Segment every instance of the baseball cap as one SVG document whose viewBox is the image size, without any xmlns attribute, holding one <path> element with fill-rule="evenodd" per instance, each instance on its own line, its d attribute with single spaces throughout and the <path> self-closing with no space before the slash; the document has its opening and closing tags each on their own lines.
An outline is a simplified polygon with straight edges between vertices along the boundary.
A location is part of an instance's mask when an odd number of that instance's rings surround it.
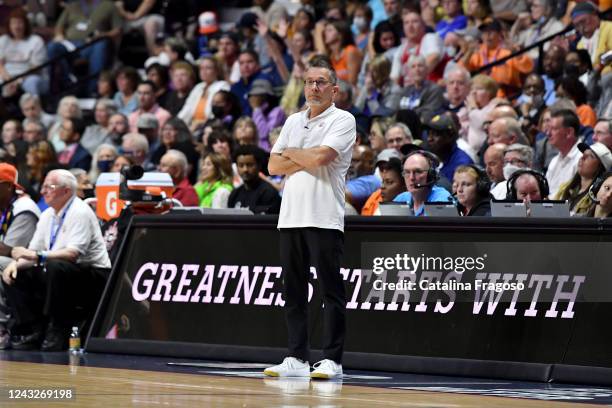
<svg viewBox="0 0 612 408">
<path fill-rule="evenodd" d="M 241 17 L 237 25 L 238 28 L 255 28 L 257 24 L 257 20 L 258 18 L 256 14 L 252 12 L 245 12 Z"/>
<path fill-rule="evenodd" d="M 612 167 L 612 153 L 607 146 L 602 143 L 598 142 L 591 145 L 584 143 L 579 143 L 578 148 L 583 154 L 585 150 L 590 149 L 597 157 L 604 167 L 605 171 L 609 171 Z"/>
<path fill-rule="evenodd" d="M 211 34 L 217 32 L 219 28 L 217 21 L 216 14 L 210 11 L 207 11 L 200 14 L 198 18 L 199 26 L 199 30 L 200 34 Z"/>
<path fill-rule="evenodd" d="M 18 173 L 16 168 L 12 165 L 8 163 L 0 163 L 0 182 L 8 182 L 12 184 L 19 190 L 26 191 L 23 187 L 17 183 L 18 177 Z"/>
<path fill-rule="evenodd" d="M 427 128 L 438 131 L 451 131 L 455 133 L 458 132 L 458 125 L 452 113 L 448 112 L 445 112 L 440 114 L 435 115 L 427 121 L 425 122 L 424 126 Z"/>
<path fill-rule="evenodd" d="M 271 83 L 264 79 L 258 79 L 253 81 L 251 88 L 248 92 L 248 96 L 265 95 L 274 95 Z"/>
<path fill-rule="evenodd" d="M 582 15 L 587 14 L 597 14 L 598 12 L 597 7 L 593 4 L 587 1 L 583 2 L 581 2 L 575 5 L 575 6 L 572 10 L 571 14 L 571 18 L 574 19 Z"/>
<path fill-rule="evenodd" d="M 390 161 L 390 159 L 395 158 L 401 160 L 401 156 L 397 149 L 393 148 L 389 148 L 382 150 L 377 156 L 375 165 L 377 168 L 379 164 Z"/>
<path fill-rule="evenodd" d="M 150 113 L 143 113 L 138 118 L 136 127 L 139 129 L 156 129 L 159 127 L 159 123 L 155 115 Z"/>
<path fill-rule="evenodd" d="M 499 20 L 495 19 L 485 19 L 485 21 L 477 28 L 482 32 L 489 31 L 493 31 L 502 32 L 503 28 Z"/>
</svg>

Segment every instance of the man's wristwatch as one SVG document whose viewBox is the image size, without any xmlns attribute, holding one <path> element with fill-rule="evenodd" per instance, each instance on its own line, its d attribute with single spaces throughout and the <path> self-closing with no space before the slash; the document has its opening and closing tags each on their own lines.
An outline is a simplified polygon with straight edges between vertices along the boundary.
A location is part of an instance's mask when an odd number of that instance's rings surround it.
<svg viewBox="0 0 612 408">
<path fill-rule="evenodd" d="M 40 266 L 45 264 L 46 260 L 46 251 L 45 251 L 40 250 L 36 252 L 37 258 L 37 265 L 39 265 Z"/>
</svg>

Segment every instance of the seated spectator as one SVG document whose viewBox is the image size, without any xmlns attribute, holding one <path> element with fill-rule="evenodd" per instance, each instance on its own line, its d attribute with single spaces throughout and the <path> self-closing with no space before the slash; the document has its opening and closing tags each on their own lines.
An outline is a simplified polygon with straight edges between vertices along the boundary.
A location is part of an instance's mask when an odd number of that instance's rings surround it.
<svg viewBox="0 0 612 408">
<path fill-rule="evenodd" d="M 78 168 L 70 169 L 70 173 L 76 178 L 77 182 L 76 196 L 83 200 L 90 198 L 94 198 L 95 194 L 91 180 L 90 180 L 87 172 L 82 169 Z"/>
<path fill-rule="evenodd" d="M 148 113 L 144 113 L 140 115 L 136 123 L 136 127 L 137 133 L 144 135 L 147 139 L 149 146 L 149 151 L 148 160 L 151 160 L 154 151 L 158 149 L 160 145 L 159 130 L 160 128 L 158 120 L 154 114 Z"/>
<path fill-rule="evenodd" d="M 527 145 L 529 144 L 525 136 L 522 132 L 520 124 L 516 119 L 509 117 L 501 117 L 495 120 L 489 125 L 488 132 L 487 144 L 492 145 L 497 143 L 501 143 L 506 145 L 510 145 L 515 143 L 519 143 Z"/>
<path fill-rule="evenodd" d="M 612 120 L 610 119 L 600 118 L 594 128 L 593 142 L 599 142 L 604 144 L 610 149 L 612 149 Z"/>
<path fill-rule="evenodd" d="M 579 120 L 576 114 L 570 110 L 561 110 L 552 113 L 549 131 L 547 135 L 550 144 L 559 150 L 558 155 L 553 158 L 547 170 L 546 177 L 549 183 L 551 196 L 555 196 L 562 184 L 570 180 L 576 172 L 577 167 L 581 154 L 578 148 L 578 142 Z"/>
<path fill-rule="evenodd" d="M 429 130 L 427 140 L 430 151 L 436 155 L 442 162 L 442 166 L 439 173 L 449 180 L 452 180 L 456 169 L 459 165 L 473 164 L 472 158 L 457 146 L 458 130 L 458 125 L 456 117 L 453 113 L 447 112 L 435 116 L 425 123 L 425 127 Z"/>
<path fill-rule="evenodd" d="M 480 74 L 472 78 L 471 92 L 467 100 L 469 120 L 469 124 L 466 143 L 471 147 L 473 154 L 479 152 L 487 138 L 487 133 L 483 128 L 483 124 L 488 114 L 497 106 L 498 102 L 495 97 L 498 90 L 498 84 L 488 76 Z"/>
<path fill-rule="evenodd" d="M 89 174 L 89 179 L 95 184 L 100 173 L 110 172 L 113 164 L 118 155 L 118 152 L 115 146 L 111 144 L 100 144 L 97 148 L 93 155 L 92 168 Z"/>
<path fill-rule="evenodd" d="M 116 104 L 118 111 L 124 115 L 129 115 L 138 109 L 139 103 L 137 91 L 138 85 L 140 82 L 140 77 L 136 69 L 132 67 L 126 66 L 118 71 L 116 78 L 117 92 L 114 96 L 114 101 Z"/>
<path fill-rule="evenodd" d="M 491 200 L 490 189 L 491 183 L 485 171 L 476 165 L 460 165 L 456 170 L 454 174 L 453 183 L 458 203 L 459 211 L 462 216 L 491 216 L 491 211 L 490 198 Z"/>
<path fill-rule="evenodd" d="M 426 65 L 426 78 L 434 82 L 441 79 L 444 67 L 438 67 L 443 55 L 443 44 L 441 38 L 435 33 L 427 33 L 425 24 L 420 14 L 415 10 L 411 10 L 402 15 L 403 29 L 405 37 L 399 50 L 395 55 L 392 66 L 390 77 L 394 80 L 401 86 L 406 86 L 411 84 L 411 80 L 408 63 L 411 58 L 420 55 L 425 59 Z"/>
<path fill-rule="evenodd" d="M 490 0 L 468 0 L 466 3 L 465 14 L 468 18 L 468 27 L 472 28 L 476 28 L 480 26 L 484 21 L 488 17 L 492 16 L 493 12 L 491 8 Z"/>
<path fill-rule="evenodd" d="M 577 77 L 573 76 L 562 76 L 556 88 L 556 94 L 557 98 L 561 98 L 566 97 L 572 100 L 576 106 L 576 113 L 578 116 L 582 126 L 594 127 L 596 123 L 596 116 L 595 112 L 587 103 L 587 89 Z"/>
<path fill-rule="evenodd" d="M 233 174 L 231 163 L 229 159 L 223 155 L 218 153 L 208 153 L 203 159 L 198 183 L 194 187 L 199 198 L 199 206 L 206 208 L 227 208 L 229 196 L 233 188 L 232 182 Z"/>
<path fill-rule="evenodd" d="M 238 147 L 234 153 L 239 174 L 243 181 L 242 185 L 234 189 L 228 197 L 228 208 L 249 208 L 254 214 L 278 214 L 280 210 L 281 199 L 278 192 L 264 177 L 262 172 L 263 166 L 260 158 L 264 152 L 258 147 L 251 145 L 243 145 Z"/>
<path fill-rule="evenodd" d="M 544 82 L 538 74 L 533 73 L 527 76 L 523 88 L 523 93 L 518 99 L 518 109 L 521 119 L 521 127 L 530 141 L 535 141 L 536 135 L 538 131 L 537 127 L 541 115 L 546 107 L 544 99 L 545 87 Z"/>
<path fill-rule="evenodd" d="M 400 122 L 396 122 L 389 127 L 385 133 L 384 137 L 385 141 L 385 145 L 387 149 L 394 149 L 401 154 L 401 147 L 407 144 L 413 143 L 414 141 L 410 128 L 405 124 Z"/>
<path fill-rule="evenodd" d="M 464 30 L 467 26 L 467 17 L 462 14 L 461 4 L 461 0 L 442 0 L 442 6 L 444 11 L 445 17 L 436 24 L 435 31 L 444 41 L 447 35 L 459 30 Z"/>
<path fill-rule="evenodd" d="M 251 118 L 247 116 L 243 116 L 236 121 L 233 131 L 233 135 L 232 135 L 234 144 L 242 146 L 243 145 L 259 145 L 259 136 L 258 129 L 255 123 Z"/>
<path fill-rule="evenodd" d="M 418 150 L 408 154 L 404 162 L 403 169 L 403 175 L 407 191 L 396 196 L 393 200 L 394 202 L 407 203 L 413 212 L 415 216 L 425 216 L 424 205 L 427 202 L 432 202 L 451 201 L 451 194 L 445 189 L 435 185 L 439 178 L 437 169 L 439 166 L 439 160 L 432 154 L 423 150 Z"/>
<path fill-rule="evenodd" d="M 518 144 L 512 144 L 508 146 L 500 145 L 505 147 L 503 151 L 503 158 L 502 162 L 503 168 L 503 180 L 501 181 L 492 188 L 491 193 L 495 199 L 501 200 L 506 199 L 507 193 L 507 184 L 506 180 L 509 180 L 516 171 L 525 168 L 533 168 L 534 150 L 529 146 Z"/>
<path fill-rule="evenodd" d="M 394 149 L 387 149 L 378 155 L 376 166 L 380 173 L 382 181 L 380 189 L 371 194 L 361 210 L 361 215 L 366 216 L 380 216 L 380 203 L 385 203 L 392 202 L 396 196 L 406 191 L 406 185 L 402 177 L 402 165 L 399 153 Z"/>
<path fill-rule="evenodd" d="M 589 210 L 592 204 L 591 200 L 588 196 L 589 191 L 594 182 L 612 167 L 612 154 L 608 148 L 602 143 L 595 143 L 590 146 L 584 143 L 579 143 L 578 148 L 583 153 L 578 162 L 577 172 L 571 180 L 561 185 L 554 199 L 568 201 L 570 204 L 570 211 L 572 215 L 585 215 Z"/>
<path fill-rule="evenodd" d="M 125 31 L 136 30 L 141 31 L 144 36 L 146 46 L 149 55 L 157 55 L 160 51 L 160 47 L 156 43 L 158 35 L 163 34 L 164 26 L 164 17 L 161 15 L 162 7 L 161 3 L 154 0 L 136 1 L 120 1 L 115 3 L 119 13 L 125 21 L 124 25 Z"/>
<path fill-rule="evenodd" d="M 173 116 L 177 115 L 182 109 L 196 82 L 193 66 L 187 62 L 183 61 L 176 61 L 171 68 L 171 87 L 173 90 L 169 92 L 162 106 L 165 109 Z"/>
<path fill-rule="evenodd" d="M 115 173 L 117 173 L 121 171 L 124 167 L 129 166 L 128 167 L 133 165 L 134 163 L 131 157 L 124 155 L 118 155 L 114 161 L 113 160 L 112 166 L 110 172 Z"/>
<path fill-rule="evenodd" d="M 240 69 L 240 80 L 231 86 L 231 92 L 237 97 L 241 104 L 242 114 L 249 116 L 252 116 L 252 111 L 248 101 L 248 94 L 255 80 L 260 79 L 264 79 L 269 80 L 269 77 L 261 72 L 261 68 L 259 62 L 259 55 L 251 50 L 247 50 L 240 53 L 238 60 Z"/>
<path fill-rule="evenodd" d="M 4 83 L 12 78 L 44 63 L 46 58 L 45 46 L 42 37 L 32 33 L 32 27 L 25 11 L 18 6 L 10 12 L 7 21 L 6 34 L 0 36 L 0 78 Z M 9 97 L 15 95 L 20 88 L 25 92 L 35 96 L 46 92 L 47 83 L 40 71 L 27 76 L 2 87 L 2 97 Z"/>
<path fill-rule="evenodd" d="M 40 121 L 46 129 L 50 128 L 53 124 L 55 120 L 54 116 L 47 113 L 43 110 L 41 104 L 39 96 L 28 93 L 24 93 L 20 98 L 19 103 L 20 108 L 23 115 L 25 119 L 36 120 Z"/>
<path fill-rule="evenodd" d="M 23 139 L 26 143 L 31 144 L 38 141 L 42 140 L 46 140 L 46 130 L 44 126 L 40 121 L 36 120 L 28 119 L 24 119 L 23 126 L 24 129 L 23 134 Z"/>
<path fill-rule="evenodd" d="M 543 79 L 545 87 L 544 101 L 547 106 L 553 105 L 556 101 L 556 95 L 555 91 L 556 85 L 563 74 L 564 70 L 564 64 L 567 53 L 565 49 L 556 44 L 552 44 L 545 53 L 542 63 L 543 71 L 542 79 Z"/>
<path fill-rule="evenodd" d="M 94 108 L 94 114 L 95 124 L 87 126 L 81 140 L 81 145 L 93 155 L 98 146 L 103 143 L 111 143 L 109 136 L 109 121 L 112 115 L 117 112 L 115 103 L 109 99 L 98 99 Z"/>
<path fill-rule="evenodd" d="M 393 118 L 387 117 L 375 117 L 372 121 L 368 138 L 369 143 L 375 154 L 378 154 L 387 148 L 385 135 L 390 126 L 395 122 Z"/>
<path fill-rule="evenodd" d="M 138 118 L 145 113 L 152 113 L 157 119 L 160 127 L 162 127 L 171 116 L 169 112 L 158 105 L 155 92 L 156 92 L 155 86 L 152 82 L 147 80 L 139 84 L 137 89 L 139 108 L 129 115 L 130 131 L 134 132 L 138 131 L 137 126 Z"/>
<path fill-rule="evenodd" d="M 209 119 L 217 117 L 213 111 L 214 106 L 213 99 L 217 93 L 222 90 L 228 91 L 230 87 L 229 83 L 223 80 L 223 71 L 219 62 L 213 57 L 203 57 L 199 62 L 199 73 L 201 81 L 192 89 L 181 110 L 177 116 L 185 122 L 192 132 L 202 125 Z M 223 119 L 226 115 L 224 109 L 222 114 L 219 115 L 219 119 Z"/>
<path fill-rule="evenodd" d="M 592 187 L 590 195 L 595 199 L 590 209 L 587 214 L 588 217 L 604 218 L 612 217 L 612 172 L 607 172 L 600 177 Z"/>
<path fill-rule="evenodd" d="M 221 90 L 214 95 L 212 99 L 212 106 L 211 111 L 215 119 L 209 119 L 204 126 L 214 121 L 225 128 L 227 130 L 232 130 L 236 121 L 242 114 L 240 103 L 235 95 L 229 91 Z"/>
<path fill-rule="evenodd" d="M 222 79 L 231 84 L 238 82 L 240 80 L 241 76 L 238 59 L 240 52 L 240 42 L 237 35 L 232 32 L 222 33 L 218 41 L 218 51 L 215 56 L 217 60 L 221 62 L 222 68 Z"/>
<path fill-rule="evenodd" d="M 198 163 L 200 156 L 196 150 L 192 141 L 192 136 L 184 122 L 177 118 L 173 117 L 167 121 L 161 130 L 161 142 L 151 156 L 151 161 L 154 165 L 160 163 L 161 158 L 168 150 L 176 150 L 180 151 L 186 156 L 188 164 L 188 178 L 190 182 L 196 182 Z"/>
<path fill-rule="evenodd" d="M 426 79 L 427 69 L 425 58 L 421 56 L 415 56 L 410 58 L 408 65 L 408 71 L 410 75 L 411 83 L 404 86 L 399 98 L 399 103 L 396 108 L 413 110 L 419 117 L 422 122 L 432 117 L 434 113 L 440 110 L 444 104 L 444 89 L 438 85 Z"/>
<path fill-rule="evenodd" d="M 78 118 L 71 118 L 63 121 L 61 129 L 60 138 L 65 144 L 65 149 L 58 154 L 58 162 L 70 168 L 79 168 L 84 170 L 87 172 L 90 170 L 92 157 L 88 151 L 84 148 L 80 142 L 82 136 L 85 130 L 85 124 L 83 120 Z"/>
<path fill-rule="evenodd" d="M 198 206 L 199 202 L 198 196 L 194 188 L 189 181 L 187 176 L 188 170 L 188 164 L 186 156 L 181 151 L 170 149 L 160 158 L 159 171 L 169 174 L 172 178 L 174 185 L 173 197 L 180 201 L 185 206 Z"/>
<path fill-rule="evenodd" d="M 312 33 L 308 30 L 299 30 L 294 32 L 288 46 L 294 63 L 286 85 L 281 98 L 280 105 L 287 115 L 297 112 L 300 108 L 304 98 L 303 91 L 303 75 L 308 62 L 314 54 L 313 48 L 314 44 Z M 353 87 L 348 83 L 349 88 Z"/>
<path fill-rule="evenodd" d="M 22 124 L 19 120 L 15 119 L 9 119 L 2 125 L 2 129 L 0 137 L 1 142 L 3 147 L 15 140 L 23 140 L 23 129 Z"/>
<path fill-rule="evenodd" d="M 469 72 L 465 68 L 455 63 L 452 67 L 449 65 L 444 73 L 445 92 L 444 97 L 444 103 L 442 107 L 443 110 L 452 112 L 456 114 L 460 122 L 461 126 L 459 134 L 461 142 L 466 144 L 469 122 L 468 109 L 465 102 L 470 92 L 470 81 L 471 77 Z"/>
<path fill-rule="evenodd" d="M 346 81 L 355 87 L 363 58 L 362 54 L 354 44 L 353 37 L 349 25 L 343 21 L 328 21 L 323 32 L 323 38 L 318 41 L 315 38 L 315 44 L 322 42 L 324 47 L 317 49 L 318 52 L 328 56 L 337 75 L 338 79 Z"/>
<path fill-rule="evenodd" d="M 398 110 L 400 97 L 402 90 L 399 86 L 389 79 L 389 75 L 391 68 L 391 63 L 385 56 L 381 55 L 374 58 L 369 64 L 366 70 L 365 83 L 361 89 L 355 101 L 355 107 L 366 116 L 371 116 L 383 108 L 389 109 L 393 111 Z"/>
<path fill-rule="evenodd" d="M 28 195 L 22 193 L 23 188 L 16 183 L 17 175 L 17 168 L 7 163 L 0 163 L 0 210 L 4 215 L 2 219 L 0 242 L 0 273 L 12 262 L 11 253 L 13 247 L 25 246 L 29 243 L 34 233 L 41 212 Z M 0 350 L 10 348 L 9 318 L 3 284 L 0 280 Z"/>
<path fill-rule="evenodd" d="M 278 105 L 278 99 L 274 94 L 270 82 L 262 79 L 258 79 L 252 82 L 251 88 L 248 92 L 248 98 L 249 104 L 252 110 L 252 117 L 257 127 L 259 140 L 259 147 L 267 151 L 271 149 L 268 138 L 270 130 L 283 124 L 286 118 L 282 109 Z"/>
<path fill-rule="evenodd" d="M 40 191 L 44 177 L 49 169 L 50 168 L 58 165 L 56 153 L 51 143 L 45 140 L 33 143 L 29 148 L 26 157 L 26 163 L 29 169 L 28 176 L 28 184 L 26 191 L 32 198 L 37 203 L 41 200 Z"/>
<path fill-rule="evenodd" d="M 354 40 L 356 45 L 361 52 L 365 52 L 371 36 L 370 28 L 373 17 L 373 13 L 371 8 L 368 5 L 362 4 L 357 6 L 354 12 L 353 17 L 353 24 L 357 30 Z"/>
<path fill-rule="evenodd" d="M 503 39 L 503 31 L 501 23 L 497 20 L 490 20 L 480 26 L 479 29 L 482 33 L 483 39 L 483 44 L 479 46 L 476 42 L 471 43 L 466 54 L 462 57 L 461 62 L 468 70 L 473 71 L 483 67 L 492 62 L 510 55 L 512 51 L 504 47 L 502 43 Z M 489 74 L 492 79 L 498 83 L 501 89 L 501 96 L 506 96 L 510 98 L 518 96 L 521 88 L 521 74 L 525 75 L 531 73 L 533 69 L 533 61 L 527 54 L 523 54 L 511 59 L 505 63 L 491 68 Z"/>
<path fill-rule="evenodd" d="M 535 170 L 527 168 L 523 168 L 514 172 L 507 182 L 507 193 L 506 197 L 508 200 L 521 201 L 528 203 L 532 201 L 539 201 L 548 199 L 550 192 L 547 178 L 541 173 Z"/>
<path fill-rule="evenodd" d="M 53 170 L 47 175 L 41 191 L 50 207 L 42 214 L 28 249 L 20 246 L 12 248 L 11 255 L 15 260 L 4 269 L 3 278 L 9 303 L 15 308 L 15 335 L 21 335 L 11 342 L 14 349 L 34 349 L 39 347 L 43 351 L 57 351 L 67 349 L 70 328 L 77 323 L 74 311 L 77 305 L 84 307 L 90 318 L 93 315 L 105 286 L 111 267 L 97 218 L 92 210 L 76 196 L 77 180 L 67 170 Z M 54 218 L 60 214 L 60 227 L 54 228 Z"/>
<path fill-rule="evenodd" d="M 154 63 L 147 66 L 145 72 L 148 80 L 154 83 L 156 87 L 156 93 L 157 101 L 160 106 L 165 107 L 166 101 L 169 95 L 170 91 L 169 87 L 170 83 L 170 77 L 169 68 L 166 66 L 158 63 Z"/>
<path fill-rule="evenodd" d="M 54 124 L 49 128 L 47 138 L 53 145 L 56 152 L 60 152 L 65 149 L 65 144 L 60 137 L 61 127 L 64 120 L 74 118 L 82 118 L 82 112 L 80 108 L 76 97 L 70 95 L 62 98 L 59 103 Z"/>
<path fill-rule="evenodd" d="M 366 73 L 366 69 L 373 60 L 379 56 L 384 56 L 392 63 L 400 45 L 400 33 L 387 21 L 382 21 L 375 26 L 373 35 L 372 44 L 368 46 L 367 52 L 364 57 L 363 61 L 361 65 L 361 70 L 359 74 L 357 87 L 361 89 L 365 85 Z"/>
<path fill-rule="evenodd" d="M 90 79 L 87 86 L 88 95 L 93 95 L 97 89 L 96 76 L 111 64 L 109 48 L 112 44 L 111 41 L 117 40 L 121 33 L 121 18 L 113 2 L 106 0 L 99 1 L 89 0 L 84 0 L 84 3 L 67 3 L 57 21 L 55 29 L 55 36 L 52 42 L 47 45 L 48 59 L 53 59 L 65 54 L 76 47 L 80 46 L 93 39 L 103 38 L 102 40 L 79 52 L 79 56 L 88 60 L 88 72 Z M 52 67 L 51 84 L 58 89 L 52 89 L 53 95 L 63 89 L 69 82 L 70 65 L 67 58 L 63 58 Z M 85 7 L 89 12 L 84 13 Z"/>
<path fill-rule="evenodd" d="M 147 159 L 149 152 L 149 144 L 146 137 L 144 135 L 136 133 L 129 133 L 124 135 L 121 150 L 122 156 L 126 156 L 133 164 L 141 166 L 146 171 L 152 171 L 157 167 Z"/>
<path fill-rule="evenodd" d="M 564 28 L 563 23 L 554 17 L 554 6 L 552 0 L 532 0 L 529 6 L 531 12 L 520 12 L 510 31 L 509 36 L 513 43 L 523 48 L 535 43 L 560 31 Z M 529 57 L 533 60 L 537 60 L 540 54 L 537 47 L 528 52 Z M 549 48 L 550 43 L 544 43 L 544 51 Z"/>
<path fill-rule="evenodd" d="M 108 128 L 109 127 L 108 138 L 112 144 L 116 147 L 120 147 L 122 142 L 123 135 L 129 132 L 129 124 L 128 119 L 123 113 L 117 113 L 112 115 L 109 119 Z"/>
<path fill-rule="evenodd" d="M 113 73 L 107 70 L 108 71 L 104 71 L 99 75 L 97 83 L 97 93 L 96 95 L 98 99 L 106 98 L 109 99 L 113 99 L 117 91 L 116 88 L 115 79 Z"/>
<path fill-rule="evenodd" d="M 504 151 L 508 145 L 497 143 L 489 146 L 484 154 L 484 160 L 485 170 L 491 182 L 493 188 L 505 180 L 503 172 L 504 164 Z"/>
<path fill-rule="evenodd" d="M 346 201 L 352 205 L 359 214 L 365 202 L 370 196 L 373 193 L 380 188 L 380 178 L 374 175 L 375 163 L 375 156 L 373 151 L 368 145 L 354 145 L 352 153 L 352 159 L 348 170 L 345 197 Z"/>
</svg>

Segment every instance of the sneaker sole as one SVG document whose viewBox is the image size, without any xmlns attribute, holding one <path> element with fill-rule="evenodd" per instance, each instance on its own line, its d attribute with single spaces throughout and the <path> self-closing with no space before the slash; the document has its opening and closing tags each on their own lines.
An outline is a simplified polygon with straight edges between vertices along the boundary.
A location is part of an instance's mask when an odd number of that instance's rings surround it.
<svg viewBox="0 0 612 408">
<path fill-rule="evenodd" d="M 269 370 L 265 370 L 263 371 L 264 375 L 272 377 L 280 377 L 279 373 L 274 371 Z"/>
<path fill-rule="evenodd" d="M 309 378 L 310 374 L 310 372 L 301 373 L 301 374 L 286 375 L 282 375 L 279 373 L 275 371 L 268 370 L 264 370 L 263 372 L 265 376 L 284 378 Z"/>
<path fill-rule="evenodd" d="M 339 376 L 337 375 L 330 375 L 323 373 L 316 373 L 314 372 L 310 374 L 310 377 L 314 379 L 329 379 L 334 378 Z"/>
</svg>

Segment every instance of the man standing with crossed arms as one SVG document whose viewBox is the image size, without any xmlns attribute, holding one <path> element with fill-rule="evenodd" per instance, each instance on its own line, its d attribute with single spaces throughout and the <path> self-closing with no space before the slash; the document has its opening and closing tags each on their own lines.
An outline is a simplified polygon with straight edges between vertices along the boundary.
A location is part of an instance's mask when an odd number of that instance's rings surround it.
<svg viewBox="0 0 612 408">
<path fill-rule="evenodd" d="M 278 225 L 280 232 L 280 256 L 283 272 L 285 311 L 288 328 L 288 355 L 281 364 L 265 369 L 264 375 L 280 377 L 307 377 L 327 379 L 342 376 L 342 358 L 345 334 L 345 291 L 340 269 L 344 243 L 345 178 L 349 166 L 356 137 L 355 119 L 350 113 L 336 108 L 333 102 L 338 92 L 337 77 L 329 61 L 323 57 L 317 57 L 312 60 L 305 73 L 304 88 L 308 109 L 291 115 L 287 120 L 276 143 L 271 152 L 269 167 L 270 175 L 287 175 L 281 206 Z M 323 360 L 314 365 L 314 371 L 310 373 L 308 329 L 308 281 L 311 265 L 315 267 L 324 302 Z"/>
</svg>

